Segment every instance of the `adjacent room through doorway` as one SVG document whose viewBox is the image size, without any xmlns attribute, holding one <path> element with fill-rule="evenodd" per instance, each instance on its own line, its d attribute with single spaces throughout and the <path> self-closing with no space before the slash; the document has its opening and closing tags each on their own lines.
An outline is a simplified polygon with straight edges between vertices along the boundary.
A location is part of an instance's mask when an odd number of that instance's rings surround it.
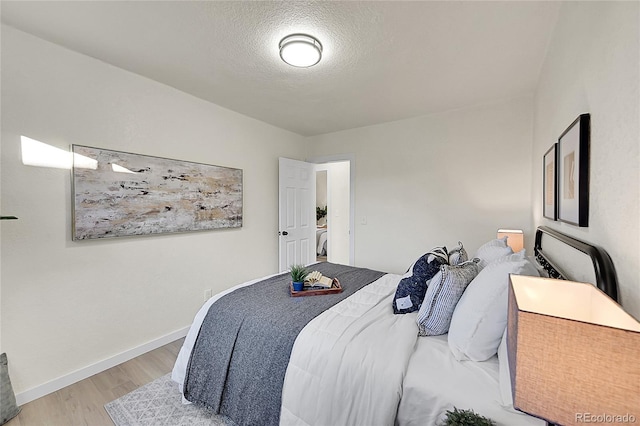
<svg viewBox="0 0 640 426">
<path fill-rule="evenodd" d="M 316 165 L 316 253 L 318 261 L 327 261 L 346 265 L 350 264 L 350 231 L 351 209 L 350 179 L 351 169 L 350 161 L 337 161 Z"/>
</svg>

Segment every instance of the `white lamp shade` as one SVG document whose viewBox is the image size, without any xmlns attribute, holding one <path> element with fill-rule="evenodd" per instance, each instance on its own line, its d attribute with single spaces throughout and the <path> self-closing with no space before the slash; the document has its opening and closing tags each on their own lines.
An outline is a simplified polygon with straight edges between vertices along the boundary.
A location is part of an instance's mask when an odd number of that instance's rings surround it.
<svg viewBox="0 0 640 426">
<path fill-rule="evenodd" d="M 508 351 L 514 408 L 557 424 L 568 425 L 588 423 L 587 416 L 606 415 L 621 419 L 625 416 L 640 419 L 640 365 L 637 360 L 640 349 L 640 324 L 594 285 L 560 280 L 511 275 L 509 291 L 507 337 Z"/>
<path fill-rule="evenodd" d="M 522 230 L 512 229 L 499 229 L 497 234 L 497 238 L 500 239 L 506 236 L 507 238 L 507 245 L 516 253 L 520 251 L 524 248 L 524 235 Z"/>
</svg>

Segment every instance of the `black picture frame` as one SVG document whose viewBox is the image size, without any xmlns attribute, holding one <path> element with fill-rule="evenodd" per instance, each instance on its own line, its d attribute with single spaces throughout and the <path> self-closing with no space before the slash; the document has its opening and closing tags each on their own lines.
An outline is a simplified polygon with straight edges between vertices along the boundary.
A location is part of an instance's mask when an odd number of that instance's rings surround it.
<svg viewBox="0 0 640 426">
<path fill-rule="evenodd" d="M 557 149 L 557 162 L 558 176 L 556 189 L 557 193 L 558 220 L 563 222 L 582 227 L 588 227 L 589 217 L 589 182 L 590 140 L 590 115 L 586 113 L 580 115 L 559 137 Z"/>
<path fill-rule="evenodd" d="M 556 221 L 558 217 L 558 193 L 557 189 L 558 181 L 557 158 L 557 143 L 554 143 L 548 151 L 544 154 L 543 159 L 543 217 Z"/>
</svg>

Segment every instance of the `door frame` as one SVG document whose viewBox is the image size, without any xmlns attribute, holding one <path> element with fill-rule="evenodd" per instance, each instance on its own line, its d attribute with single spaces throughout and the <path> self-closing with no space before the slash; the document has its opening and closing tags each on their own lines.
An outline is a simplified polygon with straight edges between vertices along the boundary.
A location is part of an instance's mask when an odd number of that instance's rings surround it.
<svg viewBox="0 0 640 426">
<path fill-rule="evenodd" d="M 326 156 L 322 156 L 307 158 L 305 161 L 310 163 L 321 164 L 336 162 L 343 162 L 348 161 L 350 164 L 350 183 L 349 187 L 350 195 L 349 230 L 349 265 L 355 266 L 355 175 L 355 154 L 350 153 Z M 315 209 L 315 199 L 314 201 L 314 211 Z"/>
</svg>

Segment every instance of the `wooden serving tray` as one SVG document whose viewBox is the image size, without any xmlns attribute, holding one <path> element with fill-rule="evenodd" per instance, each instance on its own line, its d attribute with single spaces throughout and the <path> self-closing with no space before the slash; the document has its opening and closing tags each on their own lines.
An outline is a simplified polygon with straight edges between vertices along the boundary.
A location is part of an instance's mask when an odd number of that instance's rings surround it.
<svg viewBox="0 0 640 426">
<path fill-rule="evenodd" d="M 299 291 L 293 290 L 293 283 L 290 283 L 290 293 L 291 297 L 313 296 L 320 295 L 339 293 L 343 291 L 343 289 L 338 279 L 334 277 L 332 287 L 327 289 L 310 289 Z"/>
</svg>

